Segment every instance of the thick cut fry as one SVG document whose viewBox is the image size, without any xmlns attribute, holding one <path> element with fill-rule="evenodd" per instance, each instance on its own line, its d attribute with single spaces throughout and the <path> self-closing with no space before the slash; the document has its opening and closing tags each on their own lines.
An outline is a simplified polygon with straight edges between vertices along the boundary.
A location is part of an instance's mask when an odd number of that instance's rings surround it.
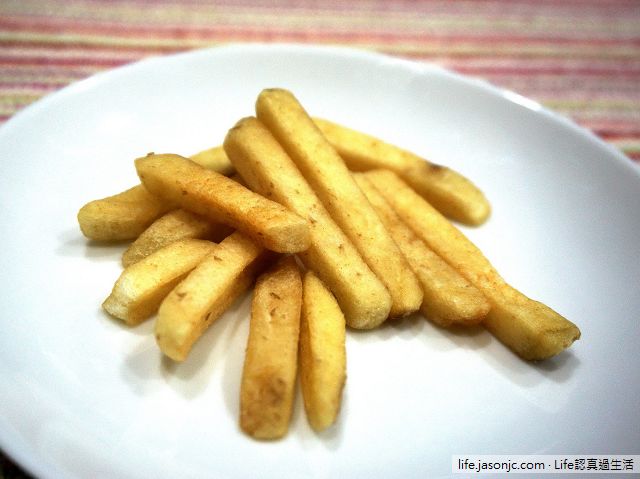
<svg viewBox="0 0 640 479">
<path fill-rule="evenodd" d="M 87 238 L 99 241 L 119 241 L 133 239 L 137 237 L 158 217 L 171 209 L 173 205 L 169 202 L 157 198 L 151 194 L 141 185 L 137 185 L 121 193 L 105 198 L 92 201 L 84 205 L 79 211 L 77 217 L 81 231 Z"/>
<path fill-rule="evenodd" d="M 197 163 L 205 168 L 219 173 L 226 176 L 230 176 L 234 174 L 235 171 L 222 146 L 218 146 L 204 150 L 190 156 L 189 159 Z"/>
<path fill-rule="evenodd" d="M 424 299 L 420 310 L 426 318 L 443 327 L 449 327 L 453 325 L 476 325 L 485 318 L 490 308 L 490 303 L 480 291 L 434 252 L 404 223 L 374 186 L 360 173 L 355 173 L 355 179 L 369 200 L 416 274 L 423 288 Z"/>
<path fill-rule="evenodd" d="M 103 308 L 114 317 L 124 320 L 127 324 L 136 325 L 154 314 L 162 301 L 176 285 L 210 253 L 215 249 L 215 244 L 206 240 L 189 239 L 173 243 L 159 250 L 125 269 L 116 282 L 110 295 L 103 303 Z"/>
<path fill-rule="evenodd" d="M 329 141 L 342 157 L 349 168 L 354 171 L 365 171 L 373 169 L 388 169 L 395 172 L 443 214 L 454 220 L 470 225 L 478 225 L 484 222 L 490 214 L 490 204 L 480 189 L 460 173 L 444 166 L 432 163 L 412 153 L 368 135 L 316 117 L 314 121 Z"/>
<path fill-rule="evenodd" d="M 307 270 L 303 283 L 303 298 L 300 331 L 299 357 L 300 381 L 307 418 L 313 429 L 320 432 L 334 423 L 339 413 L 346 374 L 345 319 L 333 295 L 313 272 Z"/>
<path fill-rule="evenodd" d="M 288 256 L 258 278 L 253 296 L 250 326 L 242 377 L 240 397 L 240 427 L 248 434 L 257 439 L 275 439 L 284 436 L 288 430 L 292 409 L 296 382 L 297 360 L 302 294 L 302 283 L 300 273 L 293 256 Z"/>
<path fill-rule="evenodd" d="M 176 206 L 150 194 L 141 184 L 130 189 L 109 197 L 89 202 L 80 209 L 77 217 L 81 231 L 87 238 L 99 241 L 106 241 L 110 242 L 135 239 L 150 225 L 163 214 Z M 192 155 L 191 159 L 205 167 L 223 174 L 233 174 L 233 169 L 221 146 Z"/>
<path fill-rule="evenodd" d="M 215 242 L 219 242 L 231 233 L 232 229 L 228 226 L 212 222 L 200 216 L 185 210 L 178 209 L 167 213 L 153 222 L 125 251 L 122 258 L 122 263 L 126 267 L 136 262 L 157 250 L 169 244 L 179 240 L 191 238 L 198 239 L 207 239 Z"/>
<path fill-rule="evenodd" d="M 162 352 L 173 360 L 180 361 L 185 360 L 193 345 L 206 329 L 226 311 L 235 300 L 251 286 L 257 274 L 269 259 L 271 255 L 249 238 L 240 232 L 235 232 L 224 240 L 179 284 L 169 293 L 160 306 L 155 327 L 156 340 Z"/>
<path fill-rule="evenodd" d="M 490 332 L 524 359 L 539 360 L 554 356 L 569 346 L 580 337 L 580 330 L 572 323 L 544 304 L 530 299 L 506 283 L 480 251 L 470 240 L 393 172 L 380 170 L 365 173 L 365 177 L 372 183 L 391 205 L 402 219 L 440 256 L 458 271 L 485 295 L 491 304 L 491 308 L 483 323 Z"/>
<path fill-rule="evenodd" d="M 306 221 L 276 202 L 267 199 L 240 185 L 227 177 L 206 169 L 187 159 L 176 155 L 152 155 L 135 160 L 136 168 L 142 182 L 150 192 L 178 204 L 183 208 L 204 216 L 213 221 L 231 226 L 241 231 L 266 248 L 277 252 L 293 253 L 305 250 L 309 245 L 309 229 Z"/>
<path fill-rule="evenodd" d="M 314 192 L 288 156 L 262 123 L 255 118 L 245 118 L 229 131 L 224 143 L 225 150 L 236 168 L 250 187 L 259 193 L 281 203 L 308 220 L 311 233 L 310 249 L 298 254 L 302 261 L 319 275 L 336 296 L 350 326 L 359 329 L 370 329 L 380 324 L 387 318 L 391 304 L 391 299 L 385 287 L 369 268 L 353 245 L 332 219 Z"/>
<path fill-rule="evenodd" d="M 405 259 L 353 178 L 344 162 L 320 132 L 302 106 L 289 91 L 278 89 L 261 91 L 256 104 L 257 116 L 276 138 L 310 184 L 332 217 L 353 243 L 369 266 L 387 288 L 392 298 L 391 317 L 401 317 L 418 310 L 424 296 L 417 279 Z"/>
</svg>

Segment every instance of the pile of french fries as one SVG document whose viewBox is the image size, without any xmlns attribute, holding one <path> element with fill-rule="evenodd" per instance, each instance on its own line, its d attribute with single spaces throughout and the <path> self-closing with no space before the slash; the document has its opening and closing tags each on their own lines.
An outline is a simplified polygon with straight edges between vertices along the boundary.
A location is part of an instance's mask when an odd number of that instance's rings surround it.
<svg viewBox="0 0 640 479">
<path fill-rule="evenodd" d="M 124 269 L 102 306 L 109 314 L 133 326 L 155 316 L 155 337 L 162 353 L 175 361 L 185 361 L 195 342 L 234 301 L 254 286 L 249 332 L 240 392 L 240 426 L 247 434 L 260 439 L 280 438 L 288 432 L 298 375 L 308 422 L 318 432 L 336 422 L 346 377 L 345 328 L 373 329 L 388 321 L 418 312 L 440 327 L 482 325 L 523 359 L 541 360 L 558 354 L 580 337 L 579 328 L 549 307 L 530 299 L 505 282 L 481 252 L 450 220 L 478 226 L 489 216 L 490 206 L 478 187 L 458 173 L 375 138 L 322 119 L 312 118 L 290 91 L 267 88 L 257 98 L 255 116 L 241 119 L 229 130 L 222 145 L 186 158 L 175 154 L 150 154 L 134 161 L 141 184 L 115 196 L 93 201 L 82 207 L 77 217 L 84 236 L 97 241 L 133 240 L 122 258 Z"/>
</svg>

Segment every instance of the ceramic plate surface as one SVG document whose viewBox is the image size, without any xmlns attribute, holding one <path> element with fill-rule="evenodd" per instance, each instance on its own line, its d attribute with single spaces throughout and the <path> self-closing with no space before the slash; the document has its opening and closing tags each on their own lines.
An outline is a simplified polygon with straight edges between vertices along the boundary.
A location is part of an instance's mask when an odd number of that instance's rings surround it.
<svg viewBox="0 0 640 479">
<path fill-rule="evenodd" d="M 450 475 L 453 454 L 637 454 L 640 435 L 638 358 L 640 295 L 640 174 L 629 160 L 590 134 L 523 97 L 429 66 L 347 49 L 284 45 L 237 45 L 148 60 L 96 76 L 59 91 L 21 112 L 0 129 L 0 181 L 2 249 L 0 255 L 0 446 L 38 477 L 147 478 L 311 477 L 316 478 L 433 477 Z M 253 114 L 255 98 L 264 87 L 290 88 L 310 113 L 360 129 L 460 171 L 481 187 L 493 205 L 493 215 L 483 227 L 463 228 L 509 282 L 528 295 L 549 305 L 580 326 L 583 338 L 562 354 L 541 364 L 524 363 L 484 330 L 450 334 L 417 317 L 367 332 L 348 332 L 348 377 L 339 423 L 327 433 L 314 434 L 307 424 L 299 394 L 287 438 L 273 442 L 256 442 L 241 433 L 238 426 L 239 388 L 250 307 L 249 295 L 234 305 L 198 342 L 187 362 L 177 365 L 163 359 L 152 337 L 152 320 L 132 330 L 106 316 L 99 307 L 121 271 L 119 260 L 126 245 L 105 246 L 88 242 L 79 232 L 75 213 L 89 200 L 114 194 L 138 183 L 132 160 L 151 151 L 189 154 L 218 144 L 237 119 Z"/>
</svg>

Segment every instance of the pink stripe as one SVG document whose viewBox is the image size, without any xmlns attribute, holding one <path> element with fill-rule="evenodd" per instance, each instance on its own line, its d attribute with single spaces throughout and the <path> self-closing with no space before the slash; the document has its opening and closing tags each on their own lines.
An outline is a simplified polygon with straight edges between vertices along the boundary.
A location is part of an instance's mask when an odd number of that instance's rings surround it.
<svg viewBox="0 0 640 479">
<path fill-rule="evenodd" d="M 629 131 L 640 128 L 640 124 L 636 121 L 632 121 L 628 119 L 616 119 L 612 117 L 606 118 L 599 118 L 593 119 L 585 118 L 581 121 L 584 123 L 590 123 L 593 128 L 606 129 L 613 131 Z"/>
<path fill-rule="evenodd" d="M 640 126 L 637 124 L 630 124 L 622 126 L 617 124 L 615 127 L 600 125 L 596 122 L 590 121 L 587 119 L 581 121 L 578 117 L 578 123 L 582 124 L 598 134 L 599 135 L 609 137 L 614 137 L 616 134 L 620 137 L 635 137 L 640 138 Z"/>
<path fill-rule="evenodd" d="M 33 81 L 22 81 L 10 82 L 4 81 L 0 82 L 1 95 L 11 94 L 10 95 L 27 89 L 42 90 L 48 90 L 57 89 L 67 85 L 71 82 L 75 81 L 73 78 L 68 81 L 53 81 L 48 83 Z"/>
<path fill-rule="evenodd" d="M 42 66 L 54 65 L 57 66 L 94 66 L 113 67 L 121 65 L 134 60 L 129 60 L 102 58 L 95 57 L 89 58 L 57 58 L 37 56 L 39 57 L 24 58 L 7 56 L 0 54 L 0 65 L 10 67 L 17 65 Z"/>
<path fill-rule="evenodd" d="M 494 3 L 504 6 L 525 5 L 533 7 L 536 7 L 542 4 L 560 8 L 567 4 L 577 5 L 581 7 L 604 7 L 609 8 L 613 6 L 621 7 L 625 7 L 633 9 L 637 7 L 637 0 L 562 0 L 561 2 L 557 0 L 538 0 L 534 1 L 526 0 L 474 0 L 480 3 Z"/>
<path fill-rule="evenodd" d="M 508 66 L 487 66 L 477 67 L 461 65 L 456 65 L 455 70 L 461 73 L 471 75 L 491 75 L 496 74 L 503 75 L 507 74 L 517 76 L 544 75 L 571 75 L 594 76 L 609 76 L 611 75 L 629 77 L 635 77 L 640 76 L 640 69 L 636 68 L 630 69 L 622 67 L 614 68 L 602 68 L 584 67 L 544 66 L 531 67 L 525 66 L 516 67 Z"/>
<path fill-rule="evenodd" d="M 147 55 L 151 52 L 156 53 L 171 53 L 183 49 L 175 46 L 148 45 L 94 44 L 89 43 L 83 40 L 59 42 L 61 43 L 42 41 L 6 41 L 0 40 L 0 48 L 25 50 L 36 49 L 46 49 L 56 51 L 74 52 L 93 51 L 91 52 L 100 51 L 108 52 L 112 51 L 137 53 Z"/>
<path fill-rule="evenodd" d="M 623 140 L 628 140 L 632 141 L 636 140 L 640 138 L 640 129 L 634 131 L 626 132 L 622 132 L 606 130 L 594 129 L 594 133 L 609 141 L 613 141 L 614 140 L 618 141 Z"/>
</svg>

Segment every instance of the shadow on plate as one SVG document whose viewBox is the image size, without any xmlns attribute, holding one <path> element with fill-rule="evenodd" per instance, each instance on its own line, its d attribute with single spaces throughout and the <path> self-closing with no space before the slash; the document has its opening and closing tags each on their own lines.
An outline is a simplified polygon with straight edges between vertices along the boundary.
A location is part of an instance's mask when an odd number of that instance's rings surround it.
<svg viewBox="0 0 640 479">
<path fill-rule="evenodd" d="M 364 331 L 349 329 L 350 336 L 358 341 L 388 341 L 392 339 L 399 339 L 409 341 L 421 341 L 426 348 L 445 351 L 462 348 L 469 349 L 481 349 L 488 345 L 492 340 L 489 334 L 481 327 L 455 327 L 446 329 L 435 325 L 427 320 L 420 314 L 415 314 L 408 317 L 388 320 L 376 329 Z"/>
<path fill-rule="evenodd" d="M 185 362 L 176 362 L 163 355 L 156 343 L 153 334 L 153 318 L 147 322 L 141 336 L 145 336 L 123 361 L 123 375 L 132 388 L 143 394 L 155 381 L 167 385 L 186 399 L 192 399 L 203 393 L 209 386 L 211 379 L 215 372 L 225 374 L 226 363 L 236 361 L 235 356 L 243 357 L 243 351 L 233 347 L 242 325 L 243 318 L 248 316 L 246 296 L 238 300 L 216 321 L 209 327 L 194 345 Z M 223 377 L 223 394 L 228 395 L 225 377 Z"/>
<path fill-rule="evenodd" d="M 60 234 L 58 240 L 58 245 L 55 251 L 56 254 L 66 257 L 82 257 L 95 260 L 107 260 L 111 261 L 115 259 L 119 262 L 124 251 L 131 241 L 107 242 L 101 242 L 88 239 L 82 235 L 79 229 L 70 229 Z"/>
<path fill-rule="evenodd" d="M 574 374 L 579 365 L 579 360 L 573 353 L 571 349 L 566 350 L 554 357 L 541 361 L 528 361 L 519 357 L 481 326 L 470 328 L 456 328 L 446 329 L 433 326 L 434 332 L 449 341 L 457 347 L 476 349 L 480 360 L 489 365 L 510 381 L 523 387 L 532 387 L 543 381 L 551 380 L 557 383 L 563 383 L 569 380 Z"/>
<path fill-rule="evenodd" d="M 365 343 L 395 339 L 410 341 L 420 341 L 429 351 L 450 352 L 457 350 L 472 350 L 478 357 L 477 361 L 488 365 L 510 381 L 525 388 L 533 387 L 542 382 L 550 380 L 556 383 L 568 382 L 574 375 L 580 364 L 578 357 L 574 354 L 571 348 L 547 360 L 535 362 L 523 360 L 500 342 L 481 326 L 442 328 L 426 320 L 423 316 L 416 314 L 406 318 L 389 320 L 380 327 L 370 331 L 361 331 L 349 330 L 350 337 L 357 341 Z"/>
</svg>

